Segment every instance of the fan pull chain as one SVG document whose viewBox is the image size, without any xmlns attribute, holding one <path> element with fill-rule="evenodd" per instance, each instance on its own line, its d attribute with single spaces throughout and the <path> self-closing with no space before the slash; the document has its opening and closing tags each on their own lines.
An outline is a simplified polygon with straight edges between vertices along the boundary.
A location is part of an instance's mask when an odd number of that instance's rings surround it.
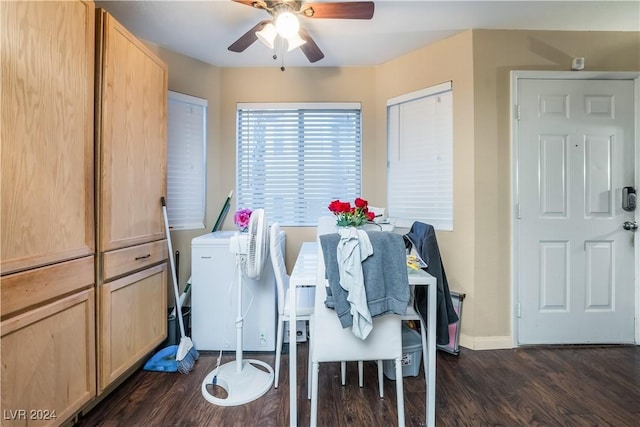
<svg viewBox="0 0 640 427">
<path fill-rule="evenodd" d="M 279 37 L 277 37 L 274 44 L 274 52 L 273 57 L 272 55 L 273 60 L 277 60 L 278 57 L 277 52 L 278 48 L 282 48 L 281 62 L 281 66 L 280 68 L 284 73 L 285 69 L 284 62 L 284 58 L 286 50 L 285 42 Z"/>
</svg>

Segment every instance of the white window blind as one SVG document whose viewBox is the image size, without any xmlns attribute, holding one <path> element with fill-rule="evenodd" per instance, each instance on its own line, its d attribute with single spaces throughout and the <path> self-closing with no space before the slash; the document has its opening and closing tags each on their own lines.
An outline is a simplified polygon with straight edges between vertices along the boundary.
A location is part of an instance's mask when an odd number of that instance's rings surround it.
<svg viewBox="0 0 640 427">
<path fill-rule="evenodd" d="M 167 213 L 170 226 L 175 229 L 199 229 L 204 228 L 205 212 L 206 154 L 206 123 L 207 101 L 203 99 L 175 92 L 169 91 L 168 97 L 167 150 Z"/>
<path fill-rule="evenodd" d="M 327 206 L 334 199 L 351 200 L 360 195 L 361 187 L 361 116 L 359 103 L 312 103 L 308 104 L 237 104 L 237 208 L 264 208 L 268 221 L 290 226 L 316 225 L 319 216 L 330 214 Z"/>
<path fill-rule="evenodd" d="M 449 82 L 420 91 L 398 97 L 387 101 L 388 133 L 388 208 L 389 216 L 395 218 L 396 226 L 409 227 L 415 221 L 425 222 L 440 230 L 453 230 L 453 131 L 452 84 Z"/>
</svg>

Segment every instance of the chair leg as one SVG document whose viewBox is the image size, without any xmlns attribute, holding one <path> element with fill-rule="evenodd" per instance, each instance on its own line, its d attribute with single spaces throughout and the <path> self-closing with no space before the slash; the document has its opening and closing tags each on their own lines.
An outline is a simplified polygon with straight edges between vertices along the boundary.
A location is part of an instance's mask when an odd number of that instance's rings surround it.
<svg viewBox="0 0 640 427">
<path fill-rule="evenodd" d="M 319 362 L 312 362 L 312 391 L 311 396 L 310 419 L 310 427 L 317 427 L 317 416 L 318 388 Z M 290 423 L 291 425 L 295 425 L 295 421 Z"/>
<path fill-rule="evenodd" d="M 308 396 L 307 396 L 310 401 L 312 393 L 311 387 L 312 373 L 312 365 L 311 361 L 312 349 L 312 345 L 313 343 L 311 335 L 308 338 L 308 352 L 307 356 L 308 368 L 307 383 L 308 387 Z M 313 332 L 313 325 L 311 324 L 312 320 L 309 320 L 309 330 Z"/>
<path fill-rule="evenodd" d="M 403 384 L 403 378 L 401 357 L 395 359 L 396 386 L 397 400 L 398 422 L 398 427 L 404 427 L 405 425 L 404 403 Z"/>
<path fill-rule="evenodd" d="M 346 383 L 346 361 L 341 361 L 341 383 L 343 387 Z"/>
<path fill-rule="evenodd" d="M 283 342 L 283 331 L 284 321 L 283 316 L 279 315 L 278 318 L 277 334 L 276 343 L 276 352 L 275 369 L 275 373 L 274 388 L 278 388 L 279 382 L 279 375 L 281 358 L 281 354 Z"/>
<path fill-rule="evenodd" d="M 428 377 L 427 360 L 428 352 L 427 346 L 426 329 L 424 322 L 420 321 L 421 325 L 421 335 L 422 349 L 422 353 L 423 365 L 425 373 L 425 382 L 428 382 L 429 378 Z"/>
<path fill-rule="evenodd" d="M 383 361 L 381 360 L 377 360 L 378 378 L 379 390 L 379 394 L 380 398 L 384 398 L 383 381 Z"/>
<path fill-rule="evenodd" d="M 358 367 L 359 383 L 359 387 L 362 388 L 363 388 L 363 361 L 358 361 Z"/>
</svg>

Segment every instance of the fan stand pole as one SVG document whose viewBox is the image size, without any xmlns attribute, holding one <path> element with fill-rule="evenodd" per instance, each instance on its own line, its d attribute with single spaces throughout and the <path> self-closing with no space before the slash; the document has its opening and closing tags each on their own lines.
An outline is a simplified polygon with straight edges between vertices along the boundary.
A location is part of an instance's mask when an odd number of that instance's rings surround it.
<svg viewBox="0 0 640 427">
<path fill-rule="evenodd" d="M 237 337 L 236 350 L 236 361 L 227 363 L 216 368 L 205 377 L 201 386 L 201 394 L 208 402 L 221 406 L 237 406 L 253 401 L 265 394 L 272 386 L 274 378 L 274 372 L 272 367 L 263 361 L 250 359 L 243 360 L 242 349 L 243 345 L 242 282 L 243 274 L 242 269 L 243 259 L 238 258 L 237 266 L 238 276 L 238 301 L 236 323 L 236 333 Z M 218 388 L 226 390 L 226 397 L 213 395 L 220 394 Z"/>
<path fill-rule="evenodd" d="M 236 255 L 237 260 L 236 264 L 237 278 L 237 305 L 236 328 L 236 372 L 241 372 L 243 363 L 243 327 L 242 304 L 242 265 L 244 260 L 241 259 L 244 255 Z"/>
</svg>

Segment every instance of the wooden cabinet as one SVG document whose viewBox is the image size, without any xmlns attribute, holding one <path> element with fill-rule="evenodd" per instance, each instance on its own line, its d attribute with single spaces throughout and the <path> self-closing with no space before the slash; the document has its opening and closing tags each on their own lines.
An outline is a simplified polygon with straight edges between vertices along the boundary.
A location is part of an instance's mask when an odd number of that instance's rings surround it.
<svg viewBox="0 0 640 427">
<path fill-rule="evenodd" d="M 167 318 L 166 308 L 167 262 L 168 252 L 160 200 L 166 193 L 166 124 L 168 71 L 166 65 L 104 10 L 98 10 L 96 118 L 97 179 L 98 317 L 98 393 L 100 393 L 144 358 L 166 338 Z"/>
<path fill-rule="evenodd" d="M 0 153 L 1 195 L 0 267 L 1 319 L 0 325 L 2 425 L 31 425 L 39 417 L 38 425 L 56 425 L 70 417 L 96 395 L 95 354 L 95 288 L 94 159 L 94 121 L 95 9 L 93 2 L 81 1 L 59 2 L 4 2 L 0 3 L 1 99 Z"/>
<path fill-rule="evenodd" d="M 166 194 L 166 145 L 167 67 L 118 23 L 88 0 L 46 2 L 0 1 L 1 72 L 0 221 L 0 326 L 2 425 L 60 425 L 97 400 L 96 396 L 142 362 L 166 336 L 167 249 L 160 198 Z"/>
</svg>

